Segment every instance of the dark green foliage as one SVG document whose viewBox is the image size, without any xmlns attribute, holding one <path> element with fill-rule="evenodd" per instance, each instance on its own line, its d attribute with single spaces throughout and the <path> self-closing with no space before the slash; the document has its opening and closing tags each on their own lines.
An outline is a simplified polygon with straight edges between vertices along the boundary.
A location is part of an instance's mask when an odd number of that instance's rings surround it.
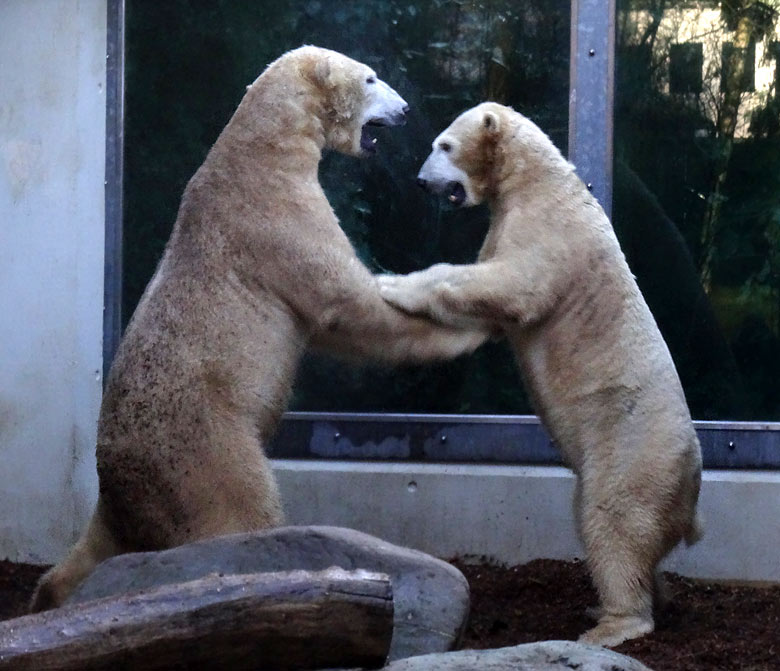
<svg viewBox="0 0 780 671">
<path fill-rule="evenodd" d="M 749 132 L 729 135 L 721 121 L 726 102 L 721 67 L 704 67 L 700 96 L 679 90 L 664 91 L 664 63 L 676 45 L 649 26 L 634 24 L 631 0 L 618 2 L 617 71 L 615 123 L 614 224 L 630 264 L 674 356 L 694 417 L 701 419 L 780 420 L 780 385 L 776 384 L 780 356 L 780 131 L 776 88 L 740 101 L 742 108 L 752 105 Z M 703 232 L 708 210 L 717 212 L 711 262 L 711 287 L 707 295 L 699 282 L 705 252 Z M 702 31 L 706 47 L 719 54 L 732 32 Z M 722 8 L 723 29 L 734 20 L 736 2 Z M 743 92 L 754 88 L 752 82 L 734 82 Z M 752 74 L 754 62 L 748 58 L 745 70 Z M 668 11 L 681 3 L 661 3 Z M 697 3 L 681 5 L 695 13 Z M 762 17 L 761 34 L 770 30 Z M 670 64 L 669 77 L 677 76 Z"/>
<path fill-rule="evenodd" d="M 409 272 L 439 261 L 468 262 L 474 258 L 487 226 L 486 210 L 451 211 L 416 188 L 413 180 L 436 134 L 462 110 L 488 98 L 511 105 L 538 122 L 564 151 L 567 143 L 570 11 L 565 0 L 489 1 L 449 0 L 298 0 L 275 2 L 127 0 L 127 104 L 125 138 L 125 318 L 130 315 L 156 265 L 174 222 L 181 192 L 243 96 L 244 88 L 278 55 L 305 42 L 335 49 L 368 63 L 409 101 L 413 111 L 407 127 L 381 132 L 379 156 L 366 161 L 326 154 L 320 172 L 325 191 L 362 260 L 374 271 Z M 698 50 L 685 51 L 684 73 L 666 67 L 670 53 L 656 29 L 671 3 L 652 0 L 639 4 L 656 18 L 637 35 L 628 0 L 619 3 L 615 125 L 614 224 L 629 261 L 678 366 L 694 416 L 704 419 L 780 419 L 780 339 L 780 110 L 774 89 L 753 112 L 749 134 L 730 144 L 702 107 L 702 100 L 723 95 L 715 72 L 697 79 Z M 472 356 L 443 365 L 395 369 L 357 368 L 321 356 L 305 359 L 292 407 L 309 410 L 494 413 L 531 412 L 506 345 L 489 344 Z M 699 283 L 703 223 L 711 198 L 721 198 L 712 261 L 712 287 L 709 297 Z M 754 39 L 772 33 L 773 15 L 766 14 Z M 726 164 L 726 179 L 716 192 L 712 183 Z M 671 93 L 664 92 L 670 76 L 676 78 Z"/>
<path fill-rule="evenodd" d="M 536 0 L 519 5 L 508 0 L 475 3 L 454 1 L 342 1 L 240 2 L 221 0 L 215 2 L 127 0 L 127 85 L 125 193 L 125 318 L 130 315 L 152 273 L 167 240 L 183 189 L 243 96 L 244 89 L 277 55 L 305 43 L 336 49 L 370 65 L 408 100 L 413 111 L 407 127 L 382 132 L 380 155 L 366 161 L 326 154 L 319 172 L 325 191 L 362 260 L 374 271 L 410 272 L 439 261 L 468 262 L 474 259 L 487 227 L 487 210 L 450 211 L 415 187 L 414 180 L 436 134 L 464 109 L 488 98 L 510 104 L 537 120 L 565 151 L 567 137 L 569 2 Z M 501 413 L 530 412 L 513 359 L 504 343 L 486 345 L 474 356 L 442 365 L 396 369 L 358 368 L 322 356 L 305 359 L 299 378 L 292 407 L 305 410 Z"/>
</svg>

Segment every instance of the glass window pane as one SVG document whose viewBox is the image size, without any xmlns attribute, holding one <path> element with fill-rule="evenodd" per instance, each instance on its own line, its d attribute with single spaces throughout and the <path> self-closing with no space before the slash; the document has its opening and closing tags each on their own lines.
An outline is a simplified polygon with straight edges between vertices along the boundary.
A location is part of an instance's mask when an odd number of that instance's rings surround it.
<svg viewBox="0 0 780 671">
<path fill-rule="evenodd" d="M 777 43 L 779 26 L 777 9 L 762 3 L 722 3 L 694 1 L 618 0 L 617 24 L 614 184 L 614 224 L 632 268 L 675 358 L 695 419 L 780 420 L 780 185 L 780 105 L 778 101 Z"/>
<path fill-rule="evenodd" d="M 701 43 L 690 42 L 682 44 L 674 44 L 670 46 L 669 62 L 670 88 L 670 93 L 702 93 L 702 85 L 703 52 Z"/>
<path fill-rule="evenodd" d="M 415 187 L 415 175 L 429 150 L 432 139 L 461 111 L 488 98 L 511 105 L 535 120 L 565 152 L 568 126 L 570 3 L 566 0 L 400 1 L 301 0 L 288 2 L 193 2 L 177 0 L 156 3 L 128 0 L 126 29 L 125 240 L 124 314 L 130 315 L 154 269 L 174 221 L 182 190 L 237 105 L 246 86 L 279 54 L 306 42 L 335 49 L 369 64 L 410 103 L 413 113 L 407 126 L 382 133 L 380 154 L 366 161 L 327 154 L 320 170 L 321 181 L 343 226 L 363 260 L 374 271 L 410 272 L 440 261 L 465 262 L 473 260 L 486 229 L 487 210 L 450 211 Z M 512 356 L 504 344 L 489 344 L 473 356 L 442 365 L 393 369 L 353 366 L 324 357 L 307 357 L 301 369 L 292 408 L 301 410 L 529 413 Z"/>
</svg>

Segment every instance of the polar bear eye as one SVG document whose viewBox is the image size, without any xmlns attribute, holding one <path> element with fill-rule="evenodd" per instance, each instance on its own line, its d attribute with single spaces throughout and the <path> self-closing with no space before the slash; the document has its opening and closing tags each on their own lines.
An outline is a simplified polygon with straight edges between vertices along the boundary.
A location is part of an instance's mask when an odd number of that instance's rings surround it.
<svg viewBox="0 0 780 671">
<path fill-rule="evenodd" d="M 366 79 L 366 83 L 371 84 L 372 84 L 376 83 L 376 79 L 375 76 L 368 76 Z"/>
<path fill-rule="evenodd" d="M 448 153 L 452 150 L 452 147 L 450 143 L 446 142 L 440 142 L 439 147 L 443 152 Z"/>
</svg>

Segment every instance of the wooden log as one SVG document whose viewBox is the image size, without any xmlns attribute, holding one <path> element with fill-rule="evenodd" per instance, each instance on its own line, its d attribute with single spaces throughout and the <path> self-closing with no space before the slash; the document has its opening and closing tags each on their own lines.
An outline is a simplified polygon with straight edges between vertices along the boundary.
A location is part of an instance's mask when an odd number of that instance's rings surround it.
<svg viewBox="0 0 780 671">
<path fill-rule="evenodd" d="M 372 667 L 382 666 L 387 656 L 393 631 L 393 606 L 391 582 L 386 574 L 333 569 L 317 572 L 301 571 L 222 576 L 215 574 L 189 582 L 163 586 L 151 590 L 105 598 L 0 622 L 0 670 L 29 671 L 152 671 L 160 669 L 228 669 L 232 671 Z"/>
</svg>

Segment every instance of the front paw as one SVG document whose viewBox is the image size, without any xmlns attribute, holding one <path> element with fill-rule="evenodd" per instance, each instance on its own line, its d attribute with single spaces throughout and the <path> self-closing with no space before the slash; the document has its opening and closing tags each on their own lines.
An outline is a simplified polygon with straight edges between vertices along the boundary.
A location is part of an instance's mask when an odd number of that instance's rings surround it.
<svg viewBox="0 0 780 671">
<path fill-rule="evenodd" d="M 414 314 L 424 312 L 424 303 L 420 298 L 417 291 L 409 286 L 408 282 L 402 282 L 403 276 L 381 275 L 377 277 L 380 296 L 391 305 L 408 313 Z"/>
<path fill-rule="evenodd" d="M 380 290 L 384 287 L 391 287 L 397 285 L 399 279 L 403 275 L 389 274 L 378 274 L 373 276 Z"/>
</svg>

